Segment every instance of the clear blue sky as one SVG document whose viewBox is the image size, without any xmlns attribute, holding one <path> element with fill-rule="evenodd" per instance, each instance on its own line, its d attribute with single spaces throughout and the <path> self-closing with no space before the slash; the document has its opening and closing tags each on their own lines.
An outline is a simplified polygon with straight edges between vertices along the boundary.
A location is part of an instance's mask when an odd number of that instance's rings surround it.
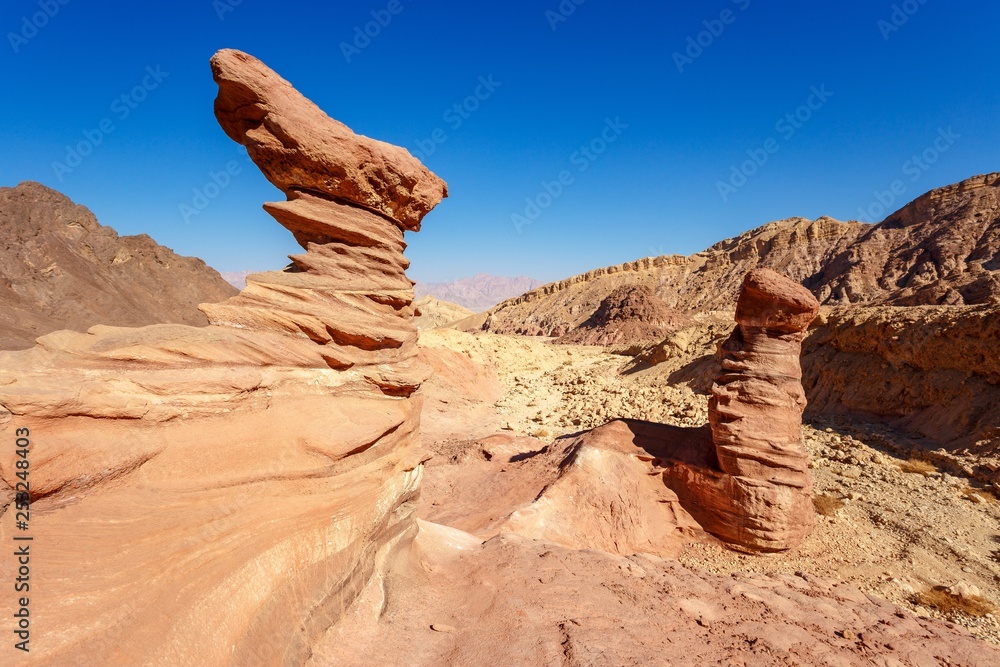
<svg viewBox="0 0 1000 667">
<path fill-rule="evenodd" d="M 481 272 L 551 280 L 648 255 L 692 252 L 771 220 L 793 216 L 857 218 L 899 180 L 891 209 L 929 189 L 1000 168 L 1000 3 L 908 0 L 894 18 L 893 1 L 719 0 L 692 2 L 542 0 L 518 2 L 387 0 L 327 3 L 202 0 L 154 1 L 6 0 L 0 10 L 3 103 L 0 107 L 0 186 L 33 179 L 61 190 L 123 234 L 146 233 L 182 254 L 200 256 L 221 271 L 278 267 L 297 246 L 260 208 L 263 202 L 281 198 L 222 132 L 211 113 L 215 92 L 207 61 L 219 47 L 239 48 L 260 57 L 329 113 L 360 133 L 410 148 L 436 146 L 425 162 L 449 183 L 452 196 L 426 219 L 423 232 L 409 236 L 412 278 L 435 282 Z M 199 213 L 185 220 L 179 209 L 235 158 L 240 170 Z M 114 130 L 60 180 L 53 165 L 103 122 Z M 362 50 L 343 53 L 374 12 L 391 19 Z M 511 215 L 533 214 L 526 197 L 548 206 L 518 232 Z M 752 157 L 768 157 L 744 182 L 731 171 Z M 691 49 L 679 68 L 674 54 L 689 49 L 689 38 L 706 46 Z M 559 183 L 563 192 L 550 201 L 542 183 Z M 908 162 L 926 150 L 933 164 Z M 778 124 L 790 112 L 808 120 Z M 569 17 L 558 14 L 560 5 L 576 8 Z M 592 157 L 577 152 L 594 141 Z M 500 83 L 491 92 L 479 78 Z"/>
</svg>

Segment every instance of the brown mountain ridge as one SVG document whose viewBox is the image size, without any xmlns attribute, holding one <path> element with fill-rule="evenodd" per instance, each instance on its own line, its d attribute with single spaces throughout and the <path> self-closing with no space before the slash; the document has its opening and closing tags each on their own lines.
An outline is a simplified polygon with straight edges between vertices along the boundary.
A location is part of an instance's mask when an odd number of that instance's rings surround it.
<svg viewBox="0 0 1000 667">
<path fill-rule="evenodd" d="M 823 305 L 974 305 L 1000 303 L 1000 173 L 991 173 L 928 192 L 875 225 L 855 221 L 841 222 L 825 216 L 815 220 L 795 218 L 769 223 L 690 256 L 660 256 L 600 269 L 538 288 L 500 304 L 484 315 L 464 321 L 461 327 L 502 333 L 555 336 L 579 326 L 595 313 L 603 299 L 621 285 L 645 284 L 670 307 L 686 313 L 732 309 L 744 275 L 756 267 L 772 268 L 798 281 L 811 290 Z"/>
<path fill-rule="evenodd" d="M 0 349 L 13 350 L 30 348 L 37 337 L 62 329 L 85 330 L 93 325 L 140 326 L 161 323 L 207 326 L 207 317 L 198 310 L 198 304 L 220 302 L 238 292 L 201 259 L 180 256 L 146 235 L 120 236 L 111 228 L 99 224 L 93 213 L 60 193 L 35 182 L 24 182 L 13 188 L 0 188 L 0 249 L 5 261 L 0 267 Z"/>
</svg>

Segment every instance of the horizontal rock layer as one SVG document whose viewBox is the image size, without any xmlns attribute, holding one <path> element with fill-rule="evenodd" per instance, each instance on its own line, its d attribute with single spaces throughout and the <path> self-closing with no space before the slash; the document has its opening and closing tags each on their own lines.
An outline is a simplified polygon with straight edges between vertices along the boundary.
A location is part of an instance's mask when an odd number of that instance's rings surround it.
<svg viewBox="0 0 1000 667">
<path fill-rule="evenodd" d="M 808 456 L 802 442 L 802 416 L 806 403 L 799 358 L 806 329 L 819 311 L 819 304 L 808 290 L 774 271 L 760 268 L 746 275 L 736 311 L 737 327 L 719 349 L 721 368 L 710 391 L 709 414 L 714 450 L 707 458 L 708 464 L 692 465 L 680 461 L 663 474 L 669 486 L 693 502 L 692 514 L 707 531 L 728 542 L 751 550 L 776 551 L 796 547 L 814 526 L 814 516 Z"/>
</svg>

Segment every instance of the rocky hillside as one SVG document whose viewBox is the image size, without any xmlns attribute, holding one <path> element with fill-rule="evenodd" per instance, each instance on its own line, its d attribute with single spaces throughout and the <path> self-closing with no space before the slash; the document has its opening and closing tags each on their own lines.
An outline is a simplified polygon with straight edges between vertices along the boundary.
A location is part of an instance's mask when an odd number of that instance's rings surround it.
<svg viewBox="0 0 1000 667">
<path fill-rule="evenodd" d="M 918 438 L 926 449 L 958 456 L 950 462 L 965 469 L 965 474 L 993 483 L 1000 482 L 1000 365 L 995 350 L 1000 340 L 1000 306 L 870 307 L 852 306 L 822 309 L 803 345 L 802 363 L 809 418 L 839 414 L 876 417 L 899 432 Z M 719 315 L 711 317 L 699 316 L 693 325 L 667 335 L 665 339 L 639 356 L 640 366 L 651 369 L 664 383 L 687 386 L 702 394 L 709 393 L 718 365 L 716 350 L 733 326 Z"/>
<path fill-rule="evenodd" d="M 609 293 L 625 284 L 646 284 L 671 307 L 684 311 L 708 311 L 732 308 L 743 276 L 754 267 L 770 267 L 804 284 L 826 305 L 972 305 L 1000 302 L 1000 172 L 977 177 L 927 193 L 875 226 L 858 222 L 841 222 L 825 217 L 813 221 L 797 217 L 768 224 L 690 256 L 661 256 L 592 271 L 560 282 L 549 284 L 503 303 L 478 320 L 470 319 L 464 326 L 501 333 L 554 335 L 584 323 Z"/>
<path fill-rule="evenodd" d="M 72 202 L 65 196 L 35 182 L 25 182 L 14 188 L 0 188 L 0 316 L 0 349 L 26 349 L 40 336 L 61 329 L 85 330 L 93 325 L 142 326 L 157 323 L 207 325 L 207 318 L 197 309 L 200 303 L 222 301 L 238 292 L 200 259 L 180 256 L 144 235 L 120 237 L 112 228 L 100 225 L 89 210 Z"/>
<path fill-rule="evenodd" d="M 817 319 L 804 347 L 803 364 L 810 414 L 835 413 L 863 413 L 888 418 L 896 429 L 914 433 L 968 457 L 973 469 L 977 462 L 987 462 L 1000 471 L 1000 359 L 995 352 L 1000 341 L 1000 308 L 985 306 L 897 308 L 873 307 L 835 308 Z M 1000 481 L 995 470 L 965 471 L 971 476 L 981 472 L 991 481 Z"/>
<path fill-rule="evenodd" d="M 558 339 L 557 343 L 614 346 L 628 346 L 651 342 L 660 342 L 669 332 L 679 329 L 690 322 L 690 318 L 684 314 L 670 308 L 645 285 L 626 285 L 616 289 L 604 299 L 593 316 L 575 329 Z"/>
<path fill-rule="evenodd" d="M 437 328 L 473 315 L 473 311 L 460 305 L 440 300 L 430 296 L 426 296 L 414 302 L 416 310 L 415 321 L 418 329 L 424 330 Z"/>
<path fill-rule="evenodd" d="M 482 312 L 505 300 L 535 289 L 543 284 L 539 281 L 526 276 L 512 277 L 500 277 L 481 273 L 470 277 L 451 282 L 435 283 L 417 282 L 413 288 L 418 299 L 427 296 L 432 296 L 440 300 L 457 304 L 476 312 Z"/>
</svg>

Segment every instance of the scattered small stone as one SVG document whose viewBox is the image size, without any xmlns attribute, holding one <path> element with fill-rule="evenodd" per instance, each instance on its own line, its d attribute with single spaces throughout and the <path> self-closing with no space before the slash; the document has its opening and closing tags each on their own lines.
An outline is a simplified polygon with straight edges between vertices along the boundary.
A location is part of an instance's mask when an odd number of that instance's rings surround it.
<svg viewBox="0 0 1000 667">
<path fill-rule="evenodd" d="M 452 626 L 444 624 L 431 624 L 431 629 L 437 632 L 444 633 L 452 633 L 457 630 Z"/>
</svg>

